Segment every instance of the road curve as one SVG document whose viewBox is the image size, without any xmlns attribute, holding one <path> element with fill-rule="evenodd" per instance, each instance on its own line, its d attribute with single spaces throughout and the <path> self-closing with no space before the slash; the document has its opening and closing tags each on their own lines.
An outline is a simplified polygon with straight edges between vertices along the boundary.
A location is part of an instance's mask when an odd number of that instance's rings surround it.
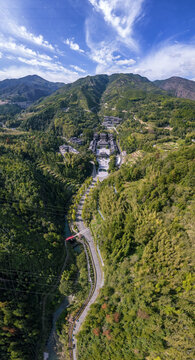
<svg viewBox="0 0 195 360">
<path fill-rule="evenodd" d="M 98 296 L 100 288 L 103 286 L 104 282 L 104 275 L 102 270 L 103 262 L 100 264 L 101 259 L 98 257 L 95 244 L 93 238 L 89 229 L 85 227 L 85 226 L 82 219 L 82 210 L 85 197 L 90 190 L 95 184 L 97 182 L 97 178 L 94 178 L 92 183 L 88 189 L 85 195 L 82 197 L 78 207 L 76 220 L 76 224 L 80 232 L 81 231 L 86 230 L 85 234 L 84 235 L 85 238 L 91 253 L 92 259 L 94 265 L 96 278 L 95 287 L 92 292 L 92 295 L 86 306 L 80 316 L 78 317 L 76 322 L 72 333 L 73 335 L 73 360 L 77 360 L 77 341 L 75 337 L 78 333 L 82 324 L 84 321 L 90 308 L 91 304 L 93 304 L 96 300 Z"/>
</svg>

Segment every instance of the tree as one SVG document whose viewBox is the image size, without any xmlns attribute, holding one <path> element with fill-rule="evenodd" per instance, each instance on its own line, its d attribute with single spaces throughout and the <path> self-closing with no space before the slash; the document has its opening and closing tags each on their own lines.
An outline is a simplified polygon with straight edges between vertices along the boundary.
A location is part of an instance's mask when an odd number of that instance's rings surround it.
<svg viewBox="0 0 195 360">
<path fill-rule="evenodd" d="M 71 295 L 74 289 L 74 282 L 75 284 L 77 270 L 76 265 L 72 264 L 71 263 L 70 269 L 64 271 L 61 278 L 60 283 L 59 289 L 62 294 L 66 296 L 67 296 Z"/>
</svg>

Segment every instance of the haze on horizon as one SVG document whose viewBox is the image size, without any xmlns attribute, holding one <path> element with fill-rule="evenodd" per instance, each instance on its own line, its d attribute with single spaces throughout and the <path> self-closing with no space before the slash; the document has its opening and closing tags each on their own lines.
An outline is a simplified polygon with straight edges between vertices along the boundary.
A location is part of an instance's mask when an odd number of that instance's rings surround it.
<svg viewBox="0 0 195 360">
<path fill-rule="evenodd" d="M 8 78 L 17 78 L 29 75 L 36 74 L 48 80 L 53 81 L 71 82 L 83 76 L 104 73 L 108 74 L 120 72 L 127 73 L 138 73 L 152 80 L 168 78 L 172 76 L 179 76 L 195 80 L 195 0 L 188 0 L 184 2 L 180 0 L 166 0 L 162 1 L 148 0 L 56 0 L 54 4 L 53 0 L 14 0 L 0 1 L 1 10 L 0 19 L 0 80 Z"/>
</svg>

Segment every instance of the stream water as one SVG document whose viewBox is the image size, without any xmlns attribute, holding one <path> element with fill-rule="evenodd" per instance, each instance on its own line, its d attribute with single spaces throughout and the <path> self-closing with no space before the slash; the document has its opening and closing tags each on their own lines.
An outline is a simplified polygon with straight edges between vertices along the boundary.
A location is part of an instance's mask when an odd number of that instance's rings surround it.
<svg viewBox="0 0 195 360">
<path fill-rule="evenodd" d="M 52 360 L 57 360 L 59 359 L 57 353 L 57 346 L 56 339 L 57 341 L 56 327 L 56 323 L 59 317 L 65 309 L 69 304 L 68 297 L 65 297 L 63 301 L 57 309 L 53 314 L 52 327 L 49 338 L 48 339 L 46 347 L 45 359 Z M 65 220 L 65 237 L 67 237 L 71 235 L 71 234 L 67 220 Z"/>
<path fill-rule="evenodd" d="M 49 355 L 48 360 L 58 360 L 57 350 L 56 343 L 57 336 L 56 333 L 56 323 L 59 317 L 66 307 L 69 305 L 68 298 L 66 297 L 59 307 L 55 312 L 53 315 L 53 318 L 52 329 L 47 343 L 46 350 L 48 354 Z"/>
</svg>

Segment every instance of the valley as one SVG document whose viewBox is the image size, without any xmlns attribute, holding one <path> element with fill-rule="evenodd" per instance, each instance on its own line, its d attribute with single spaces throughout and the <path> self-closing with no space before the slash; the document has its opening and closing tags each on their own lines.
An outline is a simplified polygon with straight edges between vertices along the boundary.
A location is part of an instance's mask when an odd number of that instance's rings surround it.
<svg viewBox="0 0 195 360">
<path fill-rule="evenodd" d="M 194 359 L 193 338 L 193 299 L 194 199 L 194 131 L 195 105 L 193 100 L 176 98 L 145 78 L 131 74 L 116 74 L 109 76 L 105 75 L 89 76 L 58 88 L 56 92 L 37 101 L 24 110 L 9 115 L 9 119 L 4 117 L 0 129 L 0 237 L 1 283 L 0 316 L 1 360 L 41 360 L 45 352 L 45 358 L 88 360 L 160 360 L 190 360 Z M 80 239 L 64 242 L 69 235 L 68 224 L 73 234 L 85 230 Z M 55 337 L 55 344 L 49 341 Z"/>
</svg>

